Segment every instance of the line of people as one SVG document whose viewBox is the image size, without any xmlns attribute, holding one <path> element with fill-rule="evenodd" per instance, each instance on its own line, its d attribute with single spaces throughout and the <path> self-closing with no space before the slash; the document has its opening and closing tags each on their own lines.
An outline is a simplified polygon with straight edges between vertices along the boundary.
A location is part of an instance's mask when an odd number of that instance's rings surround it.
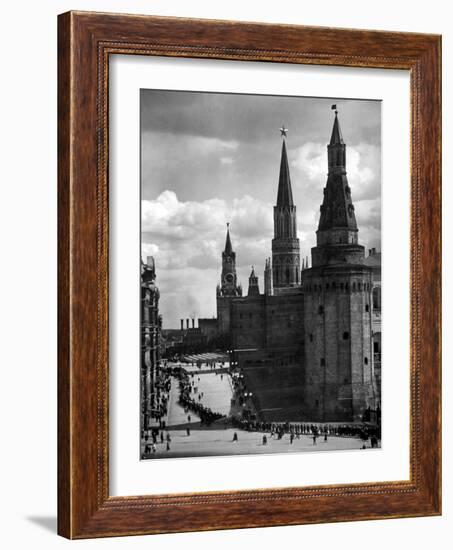
<svg viewBox="0 0 453 550">
<path fill-rule="evenodd" d="M 193 389 L 190 379 L 186 371 L 181 370 L 179 376 L 179 391 L 180 389 L 179 401 L 180 405 L 184 407 L 185 411 L 191 411 L 198 415 L 202 424 L 210 425 L 215 421 L 223 417 L 224 415 L 213 411 L 208 407 L 205 406 L 191 397 Z"/>
<path fill-rule="evenodd" d="M 290 434 L 291 442 L 302 435 L 313 437 L 316 445 L 316 438 L 323 436 L 325 441 L 327 441 L 328 436 L 339 437 L 356 437 L 366 441 L 369 439 L 372 447 L 377 447 L 381 437 L 379 427 L 367 425 L 349 424 L 341 424 L 343 425 L 330 424 L 294 423 L 286 422 L 282 423 L 253 421 L 236 417 L 232 417 L 231 422 L 233 426 L 246 431 L 253 431 L 270 433 L 270 437 L 280 439 L 286 434 Z"/>
</svg>

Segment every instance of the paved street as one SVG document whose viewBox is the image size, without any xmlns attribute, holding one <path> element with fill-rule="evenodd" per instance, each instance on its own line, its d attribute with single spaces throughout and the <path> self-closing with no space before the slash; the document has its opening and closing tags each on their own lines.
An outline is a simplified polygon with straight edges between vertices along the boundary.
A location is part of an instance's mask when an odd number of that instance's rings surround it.
<svg viewBox="0 0 453 550">
<path fill-rule="evenodd" d="M 166 451 L 166 444 L 157 444 L 157 450 L 153 457 L 158 458 L 167 458 L 176 457 L 226 455 L 249 454 L 264 454 L 278 452 L 284 453 L 293 452 L 310 452 L 334 450 L 357 449 L 362 449 L 363 442 L 357 438 L 339 437 L 329 437 L 326 443 L 321 436 L 317 440 L 317 444 L 313 446 L 313 438 L 302 434 L 299 439 L 295 438 L 291 445 L 289 435 L 285 435 L 281 440 L 271 439 L 267 433 L 268 445 L 263 445 L 263 433 L 251 432 L 229 428 L 202 429 L 191 429 L 191 435 L 187 436 L 185 430 L 169 430 L 171 440 L 170 451 Z M 238 435 L 238 441 L 233 443 L 233 436 L 236 431 Z M 370 448 L 369 440 L 365 445 Z"/>
<path fill-rule="evenodd" d="M 357 438 L 329 436 L 326 443 L 323 436 L 318 437 L 315 446 L 310 435 L 301 435 L 291 443 L 289 434 L 284 435 L 279 441 L 276 437 L 271 438 L 269 433 L 251 432 L 231 427 L 226 419 L 221 419 L 208 427 L 200 425 L 200 419 L 193 411 L 185 412 L 178 402 L 179 394 L 179 384 L 177 378 L 172 378 L 169 402 L 169 408 L 165 434 L 170 433 L 170 450 L 167 450 L 167 442 L 161 443 L 159 437 L 155 452 L 151 456 L 155 458 L 249 454 L 264 454 L 278 452 L 310 452 L 349 449 L 361 449 L 364 442 Z M 204 365 L 200 370 L 197 366 L 184 365 L 197 391 L 193 390 L 191 397 L 205 406 L 226 416 L 231 415 L 231 399 L 233 395 L 232 386 L 229 374 L 218 363 L 216 370 Z M 233 434 L 237 432 L 238 440 L 233 442 Z M 263 444 L 263 435 L 267 435 L 267 444 Z M 370 449 L 370 441 L 364 444 Z M 188 426 L 191 434 L 187 435 Z M 145 447 L 142 442 L 142 452 Z M 190 423 L 187 421 L 190 414 Z"/>
<path fill-rule="evenodd" d="M 194 400 L 211 409 L 223 415 L 229 415 L 231 408 L 232 388 L 229 375 L 225 372 L 221 373 L 215 370 L 206 368 L 201 370 L 195 367 L 192 369 L 186 369 L 189 373 L 193 371 L 193 376 L 189 376 L 194 385 L 194 390 L 191 395 Z M 188 423 L 188 415 L 190 414 L 191 420 L 191 424 L 198 423 L 200 419 L 194 412 L 185 413 L 183 408 L 178 402 L 179 393 L 178 382 L 176 378 L 172 378 L 169 409 L 167 424 L 168 427 L 177 426 Z"/>
</svg>

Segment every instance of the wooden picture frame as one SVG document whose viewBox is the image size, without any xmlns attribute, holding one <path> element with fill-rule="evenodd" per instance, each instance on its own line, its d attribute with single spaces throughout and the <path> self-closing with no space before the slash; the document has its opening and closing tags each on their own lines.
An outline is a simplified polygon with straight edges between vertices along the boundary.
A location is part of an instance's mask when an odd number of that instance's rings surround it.
<svg viewBox="0 0 453 550">
<path fill-rule="evenodd" d="M 59 342 L 58 347 L 58 533 L 69 538 L 81 538 L 251 527 L 436 515 L 441 514 L 441 233 L 441 38 L 436 35 L 339 29 L 80 12 L 70 12 L 59 16 L 58 137 L 58 233 Z M 109 497 L 109 401 L 108 218 L 108 106 L 109 58 L 111 54 L 184 57 L 393 69 L 410 70 L 411 120 L 411 261 L 410 290 L 411 311 L 410 344 L 410 480 L 360 484 L 129 497 Z"/>
</svg>

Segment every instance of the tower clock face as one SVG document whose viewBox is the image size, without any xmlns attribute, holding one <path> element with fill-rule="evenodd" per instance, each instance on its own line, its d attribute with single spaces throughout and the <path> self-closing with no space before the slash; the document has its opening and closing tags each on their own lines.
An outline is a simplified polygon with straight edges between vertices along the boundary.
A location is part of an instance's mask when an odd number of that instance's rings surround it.
<svg viewBox="0 0 453 550">
<path fill-rule="evenodd" d="M 232 273 L 227 273 L 225 276 L 225 282 L 231 284 L 233 283 L 234 279 L 234 277 Z"/>
</svg>

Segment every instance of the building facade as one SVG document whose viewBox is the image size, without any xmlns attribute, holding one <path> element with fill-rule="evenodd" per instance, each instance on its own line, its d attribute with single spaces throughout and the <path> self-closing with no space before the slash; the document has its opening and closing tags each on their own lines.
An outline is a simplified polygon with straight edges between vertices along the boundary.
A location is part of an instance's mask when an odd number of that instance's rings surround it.
<svg viewBox="0 0 453 550">
<path fill-rule="evenodd" d="M 141 429 L 146 430 L 150 428 L 154 420 L 158 418 L 161 412 L 160 361 L 161 336 L 162 320 L 159 314 L 159 291 L 155 283 L 156 275 L 154 257 L 148 256 L 146 263 L 141 263 L 141 381 Z"/>
</svg>

